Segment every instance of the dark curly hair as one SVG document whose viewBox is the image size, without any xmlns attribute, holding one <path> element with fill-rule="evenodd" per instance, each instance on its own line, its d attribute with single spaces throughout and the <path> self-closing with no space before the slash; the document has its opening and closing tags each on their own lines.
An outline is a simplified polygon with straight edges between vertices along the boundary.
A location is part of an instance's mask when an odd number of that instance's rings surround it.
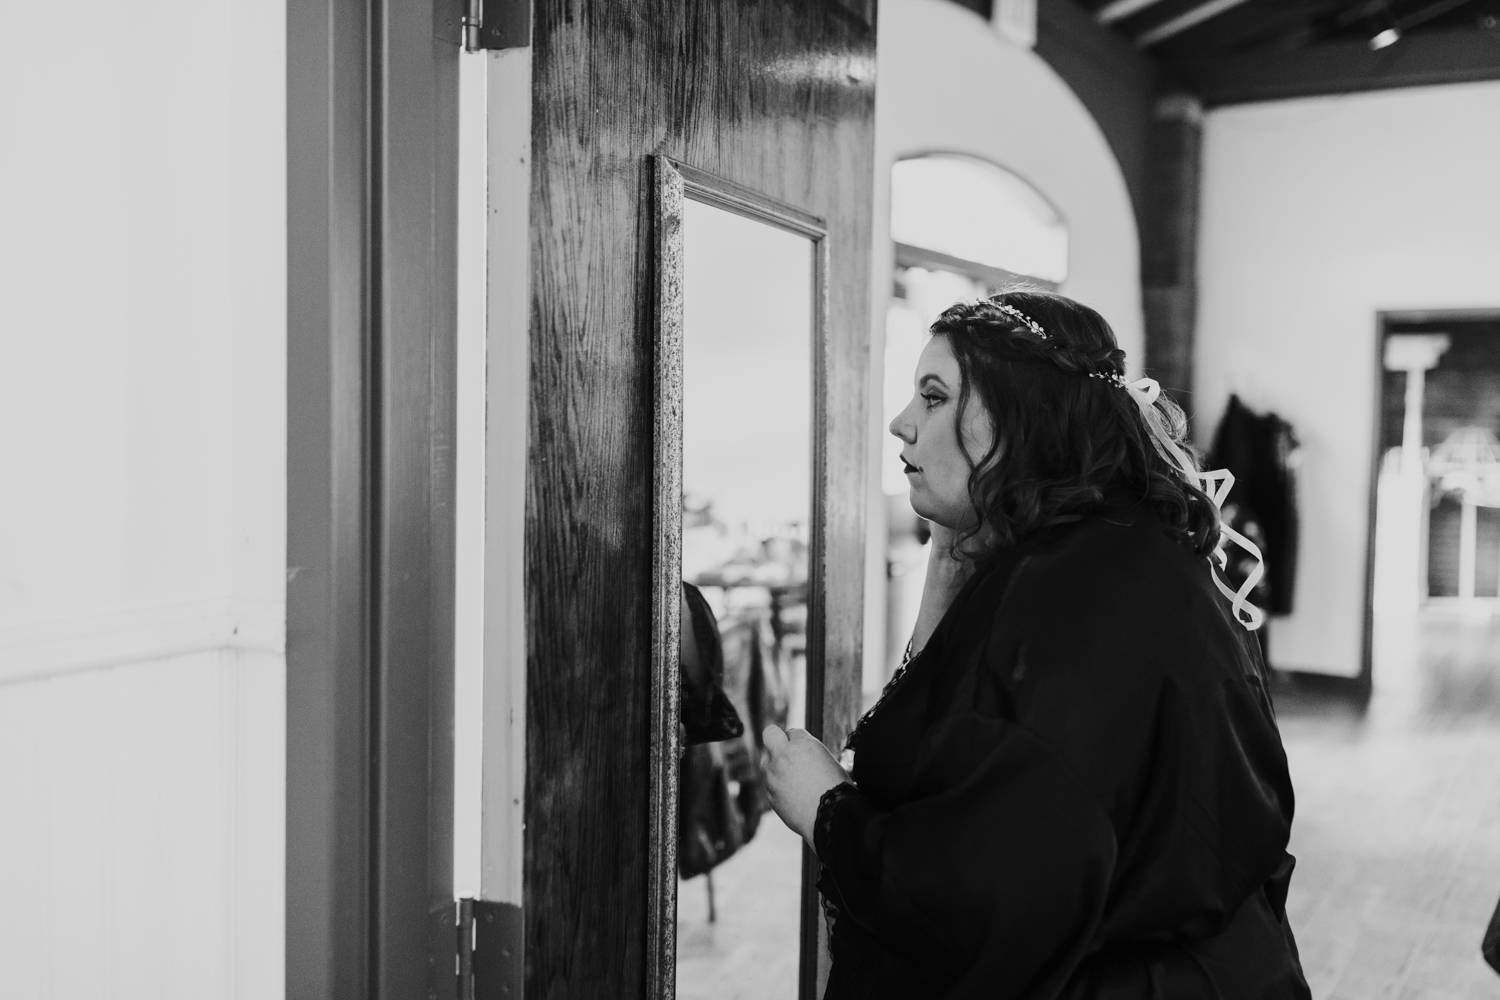
<svg viewBox="0 0 1500 1000">
<path fill-rule="evenodd" d="M 1054 526 L 1082 520 L 1109 503 L 1149 502 L 1172 537 L 1200 553 L 1210 553 L 1219 543 L 1220 525 L 1217 507 L 1202 490 L 1189 483 L 1158 453 L 1136 400 L 1111 378 L 1123 376 L 1125 356 L 1107 322 L 1094 310 L 1056 293 L 1024 288 L 952 306 L 934 322 L 929 332 L 946 338 L 963 374 L 955 419 L 961 423 L 971 396 L 976 394 L 994 423 L 994 442 L 982 457 L 966 454 L 971 470 L 967 487 L 979 521 L 960 535 L 960 542 L 988 529 L 999 548 L 1026 540 Z M 1174 439 L 1190 457 L 1193 453 L 1185 443 L 1186 419 L 1179 407 L 1163 395 L 1156 404 Z M 1037 323 L 1047 334 L 1045 341 L 1001 306 L 1009 306 Z"/>
</svg>

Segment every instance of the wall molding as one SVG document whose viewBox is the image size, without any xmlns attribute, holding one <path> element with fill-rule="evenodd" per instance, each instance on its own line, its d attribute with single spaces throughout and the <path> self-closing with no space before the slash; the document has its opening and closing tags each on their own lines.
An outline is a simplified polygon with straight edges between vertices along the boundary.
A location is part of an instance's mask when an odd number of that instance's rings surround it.
<svg viewBox="0 0 1500 1000">
<path fill-rule="evenodd" d="M 0 686 L 47 676 L 156 660 L 192 653 L 228 648 L 275 653 L 285 652 L 285 605 L 278 602 L 223 599 L 139 607 L 78 617 L 0 626 Z"/>
</svg>

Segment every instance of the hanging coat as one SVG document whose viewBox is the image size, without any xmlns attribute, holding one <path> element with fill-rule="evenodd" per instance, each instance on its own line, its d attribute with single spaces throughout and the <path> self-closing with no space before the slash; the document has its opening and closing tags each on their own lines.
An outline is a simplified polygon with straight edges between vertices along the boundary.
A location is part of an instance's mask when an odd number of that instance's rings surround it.
<svg viewBox="0 0 1500 1000">
<path fill-rule="evenodd" d="M 1201 1000 L 1300 1000 L 1309 997 L 1283 907 L 1293 859 L 1286 853 L 1294 798 L 1257 648 L 1211 583 L 1207 560 L 1169 537 L 1149 508 L 1120 507 L 1001 552 L 971 577 L 926 645 L 855 730 L 853 780 L 823 796 L 814 830 L 834 959 L 825 1000 L 931 998 L 1003 1000 Z"/>
<path fill-rule="evenodd" d="M 1256 414 L 1245 406 L 1237 395 L 1232 397 L 1216 432 L 1209 465 L 1230 470 L 1236 480 L 1224 509 L 1225 521 L 1257 543 L 1264 555 L 1265 577 L 1250 598 L 1271 614 L 1284 615 L 1293 611 L 1299 529 L 1296 502 L 1295 456 L 1300 445 L 1289 423 L 1274 413 Z M 1236 572 L 1232 585 L 1237 588 L 1249 565 Z"/>
<path fill-rule="evenodd" d="M 679 766 L 678 868 L 684 879 L 705 873 L 727 860 L 755 835 L 760 818 L 770 805 L 761 764 L 762 731 L 767 724 L 786 724 L 786 695 L 770 640 L 770 624 L 755 610 L 729 619 L 721 632 L 709 606 L 696 589 L 684 583 L 692 624 L 683 621 L 684 643 L 693 636 L 712 681 L 710 692 L 699 691 L 685 682 L 683 694 L 684 727 L 689 739 Z"/>
<path fill-rule="evenodd" d="M 724 660 L 722 639 L 714 612 L 698 588 L 684 581 L 683 590 L 681 632 L 682 656 L 680 718 L 683 726 L 684 744 L 688 746 L 731 739 L 744 733 L 744 723 L 724 688 Z"/>
</svg>

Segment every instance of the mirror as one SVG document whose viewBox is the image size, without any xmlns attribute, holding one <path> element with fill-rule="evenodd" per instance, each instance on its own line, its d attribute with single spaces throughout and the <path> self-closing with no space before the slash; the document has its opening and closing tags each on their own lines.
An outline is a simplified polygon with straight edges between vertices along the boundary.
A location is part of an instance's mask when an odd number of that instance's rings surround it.
<svg viewBox="0 0 1500 1000">
<path fill-rule="evenodd" d="M 823 231 L 818 219 L 668 160 L 658 162 L 658 441 L 655 623 L 657 631 L 653 739 L 653 931 L 651 996 L 701 1000 L 790 1000 L 807 992 L 816 975 L 817 914 L 803 843 L 771 810 L 763 782 L 761 730 L 767 725 L 821 729 L 820 599 L 812 582 L 819 578 L 821 536 L 819 396 Z"/>
<path fill-rule="evenodd" d="M 811 242 L 804 237 L 690 199 L 684 206 L 683 461 L 682 579 L 697 587 L 713 615 L 717 636 L 691 619 L 682 622 L 683 665 L 715 659 L 723 666 L 717 681 L 744 726 L 743 736 L 686 746 L 679 772 L 677 997 L 683 1000 L 795 997 L 797 985 L 802 841 L 770 810 L 760 774 L 761 730 L 765 725 L 804 726 L 808 531 L 810 514 Z M 692 647 L 716 641 L 720 649 L 694 654 Z"/>
</svg>

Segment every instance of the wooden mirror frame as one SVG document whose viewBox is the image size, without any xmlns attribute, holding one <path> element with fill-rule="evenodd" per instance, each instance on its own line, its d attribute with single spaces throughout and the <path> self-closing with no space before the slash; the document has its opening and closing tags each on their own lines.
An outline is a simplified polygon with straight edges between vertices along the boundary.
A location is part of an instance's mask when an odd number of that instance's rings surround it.
<svg viewBox="0 0 1500 1000">
<path fill-rule="evenodd" d="M 828 397 L 828 229 L 823 219 L 734 183 L 661 155 L 654 157 L 655 226 L 655 427 L 652 598 L 652 668 L 650 772 L 650 854 L 648 870 L 647 989 L 648 1000 L 673 1000 L 675 992 L 679 752 L 679 686 L 682 500 L 684 270 L 683 215 L 685 200 L 698 201 L 812 240 L 811 406 L 811 475 L 805 701 L 805 726 L 813 736 L 822 737 L 825 650 L 824 613 L 827 508 L 826 409 L 820 402 Z M 804 844 L 802 864 L 799 998 L 813 1000 L 817 984 L 818 913 L 814 855 Z"/>
</svg>

